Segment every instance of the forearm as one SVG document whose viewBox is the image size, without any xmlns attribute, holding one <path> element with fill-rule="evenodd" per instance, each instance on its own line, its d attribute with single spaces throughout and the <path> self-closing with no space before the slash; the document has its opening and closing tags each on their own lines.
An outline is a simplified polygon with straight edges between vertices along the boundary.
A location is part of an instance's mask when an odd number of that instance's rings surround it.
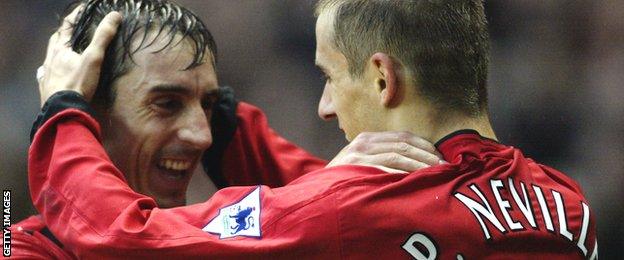
<svg viewBox="0 0 624 260">
<path fill-rule="evenodd" d="M 316 194 L 311 190 L 318 186 L 313 184 L 305 184 L 278 192 L 265 186 L 259 188 L 257 202 L 253 208 L 260 214 L 260 206 L 264 205 L 263 215 L 256 215 L 254 227 L 262 231 L 263 239 L 251 238 L 219 239 L 220 235 L 201 230 L 212 223 L 222 227 L 220 216 L 223 210 L 249 196 L 258 186 L 229 188 L 219 191 L 207 202 L 190 206 L 168 209 L 158 209 L 153 199 L 133 192 L 124 181 L 122 174 L 112 165 L 98 141 L 97 123 L 84 112 L 72 109 L 61 112 L 46 122 L 37 132 L 29 152 L 29 176 L 33 200 L 49 228 L 64 245 L 79 257 L 90 258 L 133 258 L 174 257 L 178 258 L 199 257 L 223 258 L 232 257 L 275 256 L 284 258 L 295 252 L 303 253 L 300 248 L 307 246 L 318 247 L 329 247 L 336 244 L 330 240 L 319 238 L 327 233 L 318 228 L 304 228 L 308 225 L 315 226 L 314 222 L 296 220 L 285 227 L 297 226 L 298 232 L 290 233 L 281 229 L 280 221 L 292 221 L 289 217 L 296 216 L 295 211 L 306 207 L 333 205 L 322 200 L 317 201 L 305 196 L 293 196 L 307 190 L 306 194 Z M 335 223 L 335 213 L 325 214 L 331 210 L 311 208 L 319 222 Z M 227 225 L 227 233 L 234 227 Z M 322 251 L 315 254 L 327 254 Z M 311 213 L 300 213 L 304 216 Z"/>
</svg>

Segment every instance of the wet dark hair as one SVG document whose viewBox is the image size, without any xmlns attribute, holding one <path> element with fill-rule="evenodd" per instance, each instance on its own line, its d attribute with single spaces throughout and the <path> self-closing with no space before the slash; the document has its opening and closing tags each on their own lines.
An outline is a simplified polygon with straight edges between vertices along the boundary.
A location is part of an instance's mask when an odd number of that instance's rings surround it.
<svg viewBox="0 0 624 260">
<path fill-rule="evenodd" d="M 123 18 L 115 37 L 107 48 L 104 59 L 97 89 L 92 101 L 97 105 L 103 105 L 108 108 L 113 104 L 115 97 L 115 90 L 111 88 L 113 82 L 118 78 L 128 72 L 134 62 L 133 55 L 138 51 L 152 45 L 156 40 L 164 37 L 169 41 L 158 52 L 177 45 L 186 40 L 193 44 L 193 60 L 184 70 L 191 69 L 202 64 L 207 57 L 216 66 L 217 49 L 216 44 L 211 34 L 204 24 L 194 13 L 183 7 L 165 0 L 79 0 L 68 5 L 65 12 L 67 14 L 73 10 L 79 5 L 83 4 L 84 8 L 78 15 L 73 24 L 73 32 L 69 43 L 75 52 L 82 53 L 90 43 L 96 28 L 105 15 L 113 11 L 120 12 Z M 157 32 L 157 36 L 148 41 L 148 35 L 152 32 Z M 140 39 L 140 44 L 134 46 L 136 39 Z M 179 41 L 174 41 L 177 36 L 182 36 Z"/>
</svg>

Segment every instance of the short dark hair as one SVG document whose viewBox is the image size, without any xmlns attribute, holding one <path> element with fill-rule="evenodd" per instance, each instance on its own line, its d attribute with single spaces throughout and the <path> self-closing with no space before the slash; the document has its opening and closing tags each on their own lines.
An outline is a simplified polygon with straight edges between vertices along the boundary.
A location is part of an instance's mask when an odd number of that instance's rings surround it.
<svg viewBox="0 0 624 260">
<path fill-rule="evenodd" d="M 105 15 L 113 11 L 119 11 L 123 18 L 115 37 L 107 48 L 103 63 L 98 86 L 93 98 L 94 103 L 108 107 L 113 104 L 115 97 L 115 90 L 111 88 L 112 83 L 118 78 L 128 72 L 135 53 L 140 50 L 150 46 L 160 37 L 167 37 L 168 42 L 160 51 L 180 43 L 184 40 L 189 40 L 194 46 L 193 60 L 184 70 L 191 69 L 202 64 L 206 55 L 215 66 L 217 57 L 217 49 L 216 44 L 211 34 L 205 25 L 194 13 L 183 7 L 165 0 L 79 0 L 67 5 L 66 14 L 70 12 L 79 5 L 83 4 L 84 8 L 78 15 L 74 24 L 70 43 L 74 51 L 80 53 L 84 51 L 91 41 L 96 28 Z M 157 31 L 157 35 L 153 40 L 147 41 L 147 36 L 152 31 Z M 141 39 L 141 43 L 133 47 L 133 42 L 137 39 Z M 183 36 L 180 41 L 174 42 L 175 37 L 179 35 Z"/>
<path fill-rule="evenodd" d="M 482 0 L 320 0 L 316 8 L 317 18 L 321 12 L 330 11 L 335 12 L 333 44 L 347 59 L 351 76 L 361 76 L 367 60 L 376 52 L 384 52 L 397 59 L 415 75 L 414 82 L 419 88 L 420 93 L 443 111 L 458 111 L 475 117 L 487 110 L 487 74 L 489 58 L 489 38 Z"/>
</svg>

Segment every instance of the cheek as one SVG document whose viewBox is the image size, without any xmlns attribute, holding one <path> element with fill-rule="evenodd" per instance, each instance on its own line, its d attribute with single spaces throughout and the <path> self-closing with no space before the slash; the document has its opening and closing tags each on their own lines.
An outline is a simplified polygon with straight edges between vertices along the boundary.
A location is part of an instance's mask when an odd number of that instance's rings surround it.
<svg viewBox="0 0 624 260">
<path fill-rule="evenodd" d="M 166 123 L 158 122 L 154 122 L 155 120 L 137 116 L 133 117 L 125 117 L 113 119 L 106 130 L 105 144 L 108 152 L 115 165 L 123 172 L 132 188 L 141 192 L 147 180 L 150 164 L 159 151 L 166 137 Z"/>
<path fill-rule="evenodd" d="M 333 83 L 335 84 L 332 84 L 330 89 L 331 91 L 332 101 L 334 105 L 337 110 L 344 110 L 341 108 L 345 107 L 348 107 L 350 102 L 354 96 L 353 92 L 349 87 L 344 84 L 337 83 Z"/>
<path fill-rule="evenodd" d="M 135 156 L 139 156 L 138 161 L 139 167 L 145 167 L 149 165 L 149 163 L 158 153 L 170 138 L 171 134 L 172 124 L 167 122 L 160 122 L 163 120 L 149 120 L 141 124 L 137 128 L 132 141 L 137 149 Z"/>
<path fill-rule="evenodd" d="M 128 140 L 125 151 L 127 158 L 128 156 L 127 166 L 129 170 L 127 174 L 129 185 L 135 190 L 143 194 L 151 194 L 150 181 L 154 172 L 155 162 L 164 144 L 163 140 L 166 133 L 165 131 L 147 131 L 150 129 L 154 129 L 147 123 L 142 131 L 133 135 L 133 140 Z"/>
<path fill-rule="evenodd" d="M 363 100 L 362 92 L 357 86 L 350 84 L 345 84 L 335 89 L 333 100 L 334 100 L 337 112 L 346 115 L 350 115 L 349 117 L 355 113 L 360 109 L 361 104 Z"/>
<path fill-rule="evenodd" d="M 349 82 L 351 83 L 343 87 L 337 97 L 340 101 L 336 109 L 341 116 L 341 120 L 349 136 L 354 136 L 364 131 L 371 131 L 369 125 L 371 116 L 374 114 L 373 112 L 375 104 L 374 98 L 366 91 L 365 86 L 356 82 Z"/>
</svg>

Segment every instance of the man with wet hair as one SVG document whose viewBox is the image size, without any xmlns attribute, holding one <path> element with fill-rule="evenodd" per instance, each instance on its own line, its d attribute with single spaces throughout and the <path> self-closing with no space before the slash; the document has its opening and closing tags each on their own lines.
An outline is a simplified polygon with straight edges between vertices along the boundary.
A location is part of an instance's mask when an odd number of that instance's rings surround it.
<svg viewBox="0 0 624 260">
<path fill-rule="evenodd" d="M 210 201 L 196 206 L 162 210 L 146 202 L 146 197 L 131 192 L 116 170 L 73 161 L 56 160 L 64 151 L 85 147 L 90 151 L 88 157 L 102 165 L 111 164 L 101 154 L 102 148 L 97 142 L 96 125 L 83 113 L 61 116 L 38 130 L 30 153 L 39 155 L 28 160 L 32 197 L 51 200 L 53 206 L 36 203 L 61 241 L 65 242 L 80 256 L 172 257 L 257 258 L 335 258 L 498 259 L 597 259 L 597 244 L 594 218 L 578 184 L 562 173 L 525 157 L 520 150 L 499 143 L 489 121 L 486 93 L 488 38 L 483 3 L 479 0 L 416 0 L 396 1 L 374 0 L 326 0 L 318 3 L 316 30 L 316 65 L 325 73 L 327 80 L 319 105 L 319 115 L 325 119 L 337 118 L 348 140 L 356 141 L 365 132 L 390 131 L 410 131 L 434 143 L 448 164 L 437 165 L 402 175 L 390 175 L 377 168 L 345 165 L 313 171 L 280 188 L 262 186 L 225 188 L 216 193 Z M 105 218 L 76 210 L 103 200 L 107 206 Z M 82 236 L 71 235 L 67 227 L 56 223 L 61 216 L 81 215 L 81 219 L 69 219 Z M 70 201 L 66 196 L 91 190 L 118 196 L 101 198 L 87 195 Z M 89 93 L 89 85 L 78 82 L 68 87 Z M 88 182 L 68 177 L 78 173 L 98 182 Z M 60 148 L 54 151 L 45 151 L 49 142 Z M 40 187 L 52 187 L 60 193 L 47 193 Z M 85 137 L 79 140 L 70 139 L 71 134 Z M 111 21 L 106 27 L 115 29 L 116 23 Z M 42 93 L 53 91 L 44 85 Z"/>
<path fill-rule="evenodd" d="M 51 40 L 51 48 L 67 48 L 65 53 L 50 48 L 43 69 L 54 59 L 64 55 L 71 60 L 90 60 L 91 64 L 98 64 L 101 73 L 81 74 L 79 68 L 67 68 L 61 74 L 56 66 L 47 67 L 40 79 L 41 86 L 53 86 L 60 89 L 75 81 L 94 86 L 93 91 L 85 92 L 75 89 L 41 96 L 42 104 L 46 102 L 33 128 L 32 137 L 38 129 L 61 114 L 83 112 L 99 122 L 100 140 L 114 168 L 123 174 L 122 178 L 134 191 L 150 197 L 159 208 L 168 208 L 185 205 L 187 188 L 195 168 L 200 163 L 218 188 L 234 185 L 253 185 L 262 184 L 274 187 L 282 186 L 307 172 L 325 167 L 328 162 L 314 157 L 275 134 L 268 126 L 263 113 L 255 107 L 235 99 L 230 88 L 218 86 L 215 70 L 217 53 L 215 41 L 202 21 L 189 10 L 167 1 L 149 0 L 94 0 L 73 2 L 68 8 L 77 19 L 67 19 L 61 29 Z M 44 257 L 65 258 L 71 255 L 47 228 L 41 216 L 34 216 L 14 225 L 19 232 L 14 233 L 13 257 Z M 349 162 L 384 165 L 401 170 L 409 171 L 429 165 L 419 162 L 420 158 L 431 158 L 428 162 L 437 163 L 437 156 L 423 152 L 415 155 L 399 156 L 390 149 L 382 152 L 344 151 L 332 164 Z M 112 29 L 97 26 L 111 11 L 117 11 L 124 17 L 114 37 L 106 44 L 97 37 Z M 385 140 L 384 134 L 375 134 L 383 141 L 374 141 L 373 145 L 381 148 L 416 139 L 413 135 L 403 139 Z M 68 76 L 66 81 L 53 81 L 56 75 Z M 84 152 L 77 150 L 64 158 L 69 159 Z M 80 210 L 90 211 L 91 206 Z M 70 47 L 62 46 L 66 41 Z"/>
</svg>

